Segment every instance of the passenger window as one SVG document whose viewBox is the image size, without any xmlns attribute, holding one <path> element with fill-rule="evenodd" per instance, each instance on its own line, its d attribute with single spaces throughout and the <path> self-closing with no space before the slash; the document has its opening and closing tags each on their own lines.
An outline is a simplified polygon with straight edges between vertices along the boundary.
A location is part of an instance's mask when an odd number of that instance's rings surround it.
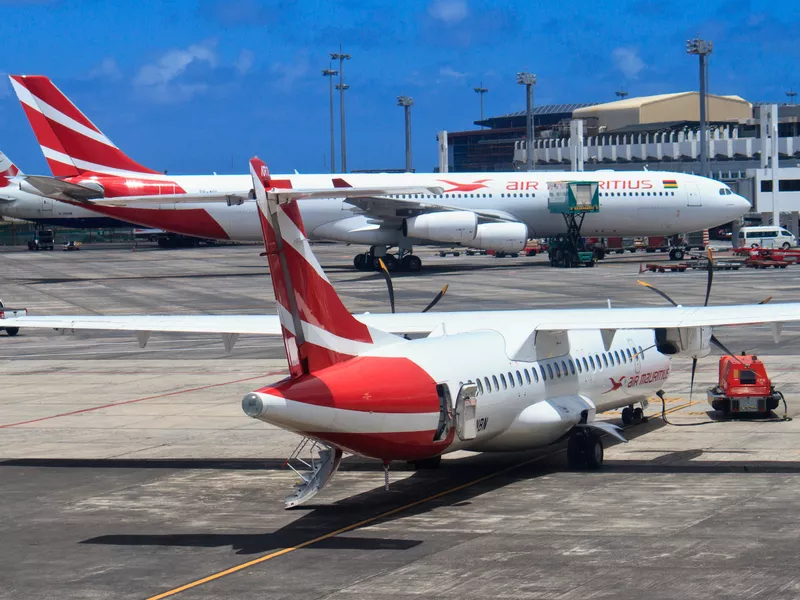
<svg viewBox="0 0 800 600">
<path fill-rule="evenodd" d="M 627 356 L 630 361 L 633 361 L 633 357 L 630 349 L 626 349 Z"/>
<path fill-rule="evenodd" d="M 503 374 L 501 374 L 500 377 L 500 381 L 502 385 L 503 389 L 507 389 L 508 386 L 505 378 Z"/>
<path fill-rule="evenodd" d="M 625 355 L 625 351 L 624 350 L 621 352 L 620 353 L 623 364 L 627 364 L 627 360 Z"/>
<path fill-rule="evenodd" d="M 547 379 L 545 368 L 543 365 L 540 365 L 540 369 L 542 380 L 542 381 L 546 381 Z"/>
<path fill-rule="evenodd" d="M 561 376 L 561 370 L 559 367 L 559 366 L 558 362 L 555 362 L 554 365 L 556 377 L 560 378 Z"/>
<path fill-rule="evenodd" d="M 494 389 L 498 391 L 500 390 L 498 380 L 496 376 L 492 376 L 492 380 L 494 385 Z"/>
<path fill-rule="evenodd" d="M 582 360 L 584 368 L 584 370 L 588 373 L 590 370 L 586 357 L 583 357 Z"/>
<path fill-rule="evenodd" d="M 567 364 L 566 363 L 563 359 L 561 362 L 561 364 L 563 373 L 565 377 L 568 376 Z"/>
<path fill-rule="evenodd" d="M 550 379 L 553 379 L 554 377 L 552 366 L 549 364 L 546 365 L 548 375 Z"/>
<path fill-rule="evenodd" d="M 643 353 L 644 351 L 640 345 L 638 348 L 638 352 L 643 358 Z"/>
<path fill-rule="evenodd" d="M 491 392 L 492 391 L 490 382 L 488 378 L 489 377 L 484 377 L 484 385 L 487 392 Z"/>
<path fill-rule="evenodd" d="M 616 360 L 616 364 L 618 365 L 621 364 L 621 360 L 618 351 L 614 351 L 614 356 Z"/>
<path fill-rule="evenodd" d="M 600 356 L 596 354 L 595 356 L 595 360 L 597 365 L 598 370 L 602 369 L 602 365 L 601 361 Z"/>
<path fill-rule="evenodd" d="M 609 368 L 609 364 L 607 359 L 607 355 L 605 352 L 602 356 L 603 363 L 605 368 Z"/>
<path fill-rule="evenodd" d="M 580 359 L 576 359 L 577 370 L 579 374 L 583 372 L 582 371 L 581 363 Z"/>
<path fill-rule="evenodd" d="M 483 394 L 483 387 L 480 378 L 478 378 L 476 379 L 476 383 L 478 390 L 479 394 Z"/>
<path fill-rule="evenodd" d="M 570 357 L 569 361 L 569 365 L 570 371 L 573 376 L 576 374 L 575 366 L 573 361 Z"/>
<path fill-rule="evenodd" d="M 515 382 L 513 374 L 510 372 L 508 372 L 508 382 L 511 388 L 514 388 L 515 386 Z"/>
<path fill-rule="evenodd" d="M 534 380 L 537 384 L 539 381 L 539 376 L 537 371 L 535 367 L 533 367 L 532 369 L 531 367 L 531 372 L 534 378 Z"/>
<path fill-rule="evenodd" d="M 593 357 L 589 356 L 589 361 L 591 365 L 591 370 L 593 371 L 597 370 L 596 369 L 595 363 Z"/>
<path fill-rule="evenodd" d="M 519 370 L 516 371 L 517 381 L 520 386 L 524 385 L 523 384 L 522 376 Z"/>
<path fill-rule="evenodd" d="M 613 358 L 613 353 L 609 352 L 607 353 L 610 366 L 615 366 L 614 357 Z"/>
<path fill-rule="evenodd" d="M 524 370 L 526 382 L 529 386 L 531 384 L 531 380 L 530 375 L 527 369 Z"/>
</svg>

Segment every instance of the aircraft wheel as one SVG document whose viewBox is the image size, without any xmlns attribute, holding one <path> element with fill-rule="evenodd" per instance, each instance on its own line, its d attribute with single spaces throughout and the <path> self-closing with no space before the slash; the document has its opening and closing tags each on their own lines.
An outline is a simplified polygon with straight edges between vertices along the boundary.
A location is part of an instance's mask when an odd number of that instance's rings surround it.
<svg viewBox="0 0 800 600">
<path fill-rule="evenodd" d="M 17 327 L 11 327 L 5 329 L 6 333 L 10 336 L 15 336 L 19 333 L 19 328 Z"/>
<path fill-rule="evenodd" d="M 421 270 L 422 265 L 422 261 L 418 256 L 409 254 L 403 257 L 401 261 L 401 266 L 403 270 L 411 272 L 417 272 Z"/>
<path fill-rule="evenodd" d="M 580 429 L 569 437 L 567 452 L 569 465 L 571 469 L 578 470 L 597 470 L 602 466 L 604 458 L 604 452 L 602 442 L 599 436 L 590 430 Z"/>
<path fill-rule="evenodd" d="M 622 411 L 621 418 L 623 425 L 630 425 L 633 421 L 633 409 L 630 407 L 625 407 Z"/>
<path fill-rule="evenodd" d="M 675 249 L 673 253 L 674 258 L 672 259 L 675 260 L 682 260 L 684 257 L 684 253 L 683 249 Z"/>
<path fill-rule="evenodd" d="M 397 270 L 399 263 L 395 256 L 389 254 L 381 257 L 387 269 L 387 270 L 391 272 Z M 376 259 L 376 263 L 377 261 L 380 259 Z"/>
<path fill-rule="evenodd" d="M 356 269 L 361 270 L 366 270 L 366 255 L 362 253 L 363 254 L 358 254 L 354 257 L 353 262 Z"/>
<path fill-rule="evenodd" d="M 639 407 L 638 407 L 633 410 L 632 415 L 633 419 L 637 422 L 641 422 L 643 420 L 644 416 L 643 409 Z"/>
<path fill-rule="evenodd" d="M 586 438 L 584 451 L 585 453 L 585 467 L 589 470 L 597 470 L 602 467 L 604 459 L 604 450 L 602 442 L 599 436 L 591 432 Z"/>
</svg>

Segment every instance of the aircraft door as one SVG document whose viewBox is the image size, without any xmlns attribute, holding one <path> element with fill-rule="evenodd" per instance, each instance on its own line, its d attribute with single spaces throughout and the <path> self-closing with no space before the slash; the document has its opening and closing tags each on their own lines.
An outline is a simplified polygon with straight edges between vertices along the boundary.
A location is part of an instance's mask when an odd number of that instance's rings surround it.
<svg viewBox="0 0 800 600">
<path fill-rule="evenodd" d="M 447 439 L 452 422 L 452 405 L 451 396 L 447 384 L 436 385 L 440 408 L 439 421 L 436 432 L 434 436 L 434 442 L 443 441 Z"/>
<path fill-rule="evenodd" d="M 42 212 L 48 214 L 52 214 L 53 208 L 53 199 L 46 197 L 42 197 Z"/>
<path fill-rule="evenodd" d="M 687 206 L 702 206 L 702 200 L 700 192 L 698 186 L 694 184 L 686 184 Z"/>
<path fill-rule="evenodd" d="M 460 440 L 465 441 L 474 439 L 477 435 L 476 409 L 477 405 L 477 386 L 473 383 L 466 383 L 461 386 L 456 401 L 456 432 Z"/>
<path fill-rule="evenodd" d="M 632 339 L 628 339 L 627 341 L 630 348 L 633 349 L 633 355 L 635 370 L 636 373 L 639 374 L 641 370 L 642 362 L 642 356 L 639 352 L 635 344 Z"/>
</svg>

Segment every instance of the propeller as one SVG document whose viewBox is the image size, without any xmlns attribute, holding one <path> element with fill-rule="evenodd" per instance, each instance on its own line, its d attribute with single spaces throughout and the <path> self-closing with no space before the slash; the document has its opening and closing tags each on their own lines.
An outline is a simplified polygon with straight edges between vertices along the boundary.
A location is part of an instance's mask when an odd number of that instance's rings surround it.
<svg viewBox="0 0 800 600">
<path fill-rule="evenodd" d="M 714 263 L 711 248 L 707 248 L 708 266 L 708 270 L 706 292 L 703 307 L 708 306 L 713 280 Z M 637 283 L 649 289 L 665 299 L 675 307 L 680 306 L 669 295 L 646 282 L 639 280 Z M 712 333 L 710 338 L 710 342 L 724 353 L 733 357 L 742 364 L 745 364 Z M 692 400 L 694 382 L 698 360 L 698 357 L 693 357 L 692 361 L 690 381 L 690 395 L 689 400 Z M 758 303 L 765 304 L 771 301 L 772 297 L 770 296 Z"/>
<path fill-rule="evenodd" d="M 395 298 L 392 280 L 389 272 L 383 260 L 379 258 L 378 260 L 381 272 L 386 282 L 389 297 L 391 312 L 395 314 Z M 450 284 L 446 284 L 425 308 L 420 312 L 425 313 L 432 309 L 442 298 L 446 293 Z"/>
</svg>

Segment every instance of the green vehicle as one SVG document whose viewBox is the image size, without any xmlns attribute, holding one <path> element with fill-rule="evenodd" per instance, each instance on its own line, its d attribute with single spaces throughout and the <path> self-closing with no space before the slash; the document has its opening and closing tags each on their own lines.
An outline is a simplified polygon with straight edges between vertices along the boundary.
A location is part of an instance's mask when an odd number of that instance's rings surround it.
<svg viewBox="0 0 800 600">
<path fill-rule="evenodd" d="M 549 255 L 551 267 L 572 268 L 581 266 L 594 267 L 597 259 L 595 252 L 586 248 L 585 242 L 581 235 L 581 228 L 586 214 L 599 212 L 599 200 L 598 183 L 594 181 L 560 181 L 548 183 L 548 209 L 551 214 L 561 214 L 565 219 L 566 232 L 550 239 Z"/>
<path fill-rule="evenodd" d="M 596 263 L 595 253 L 590 250 L 586 250 L 581 242 L 575 243 L 564 235 L 561 234 L 549 239 L 549 253 L 550 263 L 552 267 L 572 268 L 581 266 L 594 267 Z"/>
</svg>

